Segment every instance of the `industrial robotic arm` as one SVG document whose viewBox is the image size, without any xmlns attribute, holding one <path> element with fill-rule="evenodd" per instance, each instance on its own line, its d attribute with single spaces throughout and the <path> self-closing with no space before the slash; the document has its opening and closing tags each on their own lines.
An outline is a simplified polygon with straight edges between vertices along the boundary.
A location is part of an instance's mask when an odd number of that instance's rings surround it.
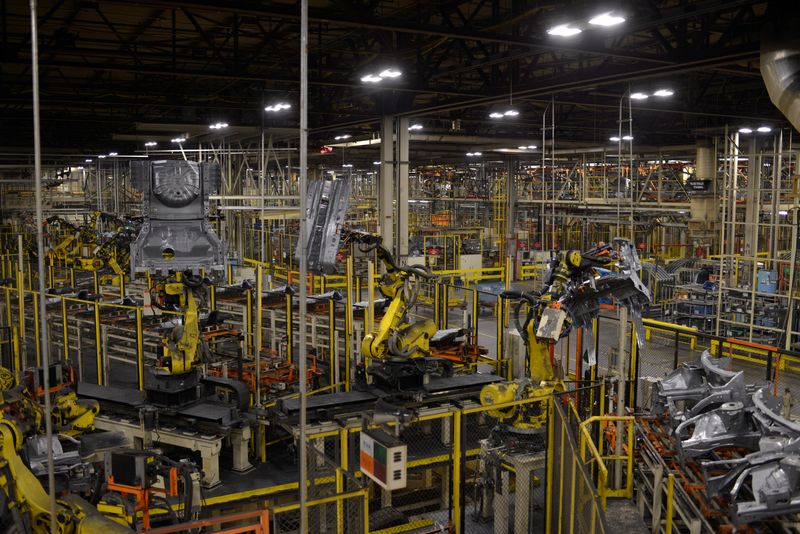
<svg viewBox="0 0 800 534">
<path fill-rule="evenodd" d="M 357 243 L 361 252 L 376 251 L 378 259 L 384 264 L 386 272 L 382 277 L 379 288 L 382 295 L 392 300 L 380 322 L 375 329 L 364 336 L 361 347 L 362 356 L 373 361 L 367 371 L 377 382 L 393 389 L 417 389 L 424 384 L 427 376 L 438 374 L 448 376 L 453 372 L 448 361 L 430 357 L 429 341 L 438 329 L 432 320 L 424 319 L 413 322 L 408 321 L 408 313 L 416 301 L 420 280 L 433 278 L 430 272 L 422 267 L 398 266 L 391 253 L 383 246 L 380 236 L 358 231 L 347 231 L 344 237 L 345 242 Z"/>
<path fill-rule="evenodd" d="M 187 272 L 178 272 L 166 279 L 156 283 L 151 294 L 152 304 L 161 310 L 182 312 L 184 322 L 172 329 L 170 333 L 162 340 L 161 353 L 156 369 L 164 374 L 177 375 L 188 373 L 200 363 L 202 353 L 198 304 L 195 295 L 195 291 L 200 291 L 206 282 L 202 279 Z"/>
<path fill-rule="evenodd" d="M 564 386 L 555 373 L 550 351 L 558 340 L 567 336 L 574 327 L 583 328 L 587 335 L 588 365 L 594 365 L 595 361 L 593 337 L 591 331 L 591 322 L 599 313 L 599 299 L 611 297 L 631 312 L 637 330 L 641 331 L 641 309 L 650 302 L 649 292 L 638 277 L 639 258 L 628 240 L 616 240 L 617 250 L 604 244 L 582 253 L 574 250 L 557 253 L 552 260 L 549 275 L 542 288 L 533 292 L 506 291 L 502 297 L 517 300 L 513 313 L 515 325 L 527 349 L 527 377 L 510 383 L 487 385 L 481 393 L 481 403 L 490 406 L 563 390 Z M 530 413 L 530 407 L 524 405 L 517 409 L 495 410 L 495 417 L 519 430 L 541 428 L 546 420 L 540 409 Z M 520 320 L 524 306 L 528 308 L 524 320 Z M 640 344 L 645 337 L 640 334 L 636 339 Z"/>
</svg>

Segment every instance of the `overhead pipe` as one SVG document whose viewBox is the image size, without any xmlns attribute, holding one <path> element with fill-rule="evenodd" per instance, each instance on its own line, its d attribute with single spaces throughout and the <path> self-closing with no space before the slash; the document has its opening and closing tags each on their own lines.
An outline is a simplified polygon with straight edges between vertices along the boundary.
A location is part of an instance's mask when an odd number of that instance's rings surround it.
<svg viewBox="0 0 800 534">
<path fill-rule="evenodd" d="M 771 0 L 768 5 L 767 20 L 762 32 L 760 64 L 761 74 L 772 102 L 786 117 L 795 128 L 800 132 L 800 35 L 796 32 L 800 24 L 800 3 L 795 0 Z"/>
</svg>

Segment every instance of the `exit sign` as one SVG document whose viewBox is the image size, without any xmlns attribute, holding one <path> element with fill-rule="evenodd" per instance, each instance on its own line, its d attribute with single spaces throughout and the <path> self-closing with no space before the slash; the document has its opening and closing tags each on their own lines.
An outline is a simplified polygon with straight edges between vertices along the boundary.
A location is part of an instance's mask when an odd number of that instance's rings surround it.
<svg viewBox="0 0 800 534">
<path fill-rule="evenodd" d="M 406 487 L 407 479 L 406 474 L 407 446 L 395 437 L 381 430 L 365 430 L 360 433 L 360 467 L 361 471 L 383 488 L 389 490 L 401 489 Z"/>
</svg>

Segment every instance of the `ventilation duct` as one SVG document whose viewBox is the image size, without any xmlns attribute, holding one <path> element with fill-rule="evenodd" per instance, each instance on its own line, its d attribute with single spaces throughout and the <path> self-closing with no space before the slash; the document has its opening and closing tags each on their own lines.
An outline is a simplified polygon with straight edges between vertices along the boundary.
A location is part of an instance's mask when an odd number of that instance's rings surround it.
<svg viewBox="0 0 800 534">
<path fill-rule="evenodd" d="M 773 0 L 768 4 L 767 21 L 762 35 L 760 65 L 761 73 L 772 102 L 785 116 L 796 129 L 800 132 L 800 32 L 800 3 L 796 0 Z"/>
</svg>

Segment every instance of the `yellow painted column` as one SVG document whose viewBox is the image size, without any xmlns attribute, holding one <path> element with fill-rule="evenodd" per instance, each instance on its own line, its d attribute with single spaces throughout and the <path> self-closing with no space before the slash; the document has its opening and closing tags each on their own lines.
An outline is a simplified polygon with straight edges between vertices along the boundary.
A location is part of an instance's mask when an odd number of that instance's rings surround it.
<svg viewBox="0 0 800 534">
<path fill-rule="evenodd" d="M 62 328 L 64 361 L 69 361 L 69 341 L 68 330 L 67 311 L 67 307 L 66 300 L 62 296 L 61 300 Z"/>
<path fill-rule="evenodd" d="M 461 474 L 462 452 L 461 435 L 462 413 L 460 410 L 453 412 L 453 473 L 451 509 L 452 511 L 452 520 L 455 534 L 462 534 L 463 530 L 463 526 L 461 523 Z"/>
<path fill-rule="evenodd" d="M 100 308 L 99 304 L 96 300 L 94 306 L 95 330 L 96 358 L 97 382 L 98 385 L 103 385 L 103 364 L 101 340 Z M 96 273 L 95 275 L 95 281 L 96 279 Z"/>
<path fill-rule="evenodd" d="M 136 313 L 136 324 L 137 346 L 137 365 L 138 387 L 140 391 L 144 389 L 144 372 L 143 349 L 143 336 L 142 313 L 142 309 L 137 306 Z"/>
</svg>

